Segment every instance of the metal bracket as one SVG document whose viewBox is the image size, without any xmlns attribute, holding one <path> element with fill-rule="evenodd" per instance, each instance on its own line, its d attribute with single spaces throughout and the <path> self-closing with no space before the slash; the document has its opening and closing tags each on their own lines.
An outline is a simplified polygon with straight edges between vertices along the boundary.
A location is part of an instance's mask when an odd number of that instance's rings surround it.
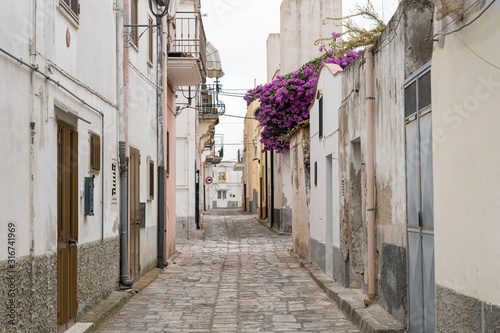
<svg viewBox="0 0 500 333">
<path fill-rule="evenodd" d="M 142 36 L 151 28 L 153 33 L 159 31 L 160 27 L 159 25 L 124 25 L 124 28 L 147 28 L 143 31 L 136 37 L 134 31 L 124 31 L 123 33 L 123 37 L 124 41 L 128 43 L 130 42 L 139 41 Z M 131 46 L 126 46 L 127 48 Z"/>
</svg>

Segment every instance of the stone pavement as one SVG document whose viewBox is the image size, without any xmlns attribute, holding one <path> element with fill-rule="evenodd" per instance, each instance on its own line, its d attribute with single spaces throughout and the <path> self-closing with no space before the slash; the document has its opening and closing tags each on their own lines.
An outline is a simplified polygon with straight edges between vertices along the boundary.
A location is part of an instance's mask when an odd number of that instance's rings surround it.
<svg viewBox="0 0 500 333">
<path fill-rule="evenodd" d="M 237 210 L 214 210 L 205 215 L 204 222 L 206 241 L 177 243 L 177 248 L 182 254 L 152 284 L 130 300 L 120 311 L 101 328 L 100 332 L 358 332 L 357 327 L 347 320 L 335 303 L 330 300 L 288 251 L 292 246 L 290 236 L 279 236 L 258 223 L 253 216 L 242 213 Z"/>
</svg>

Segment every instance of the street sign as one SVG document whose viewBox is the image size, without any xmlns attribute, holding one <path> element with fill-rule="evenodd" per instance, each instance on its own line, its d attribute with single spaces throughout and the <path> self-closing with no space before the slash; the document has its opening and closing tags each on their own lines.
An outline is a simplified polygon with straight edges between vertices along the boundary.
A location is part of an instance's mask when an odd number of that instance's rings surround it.
<svg viewBox="0 0 500 333">
<path fill-rule="evenodd" d="M 213 182 L 213 178 L 211 177 L 207 177 L 206 179 L 206 183 L 209 184 L 211 184 Z"/>
</svg>

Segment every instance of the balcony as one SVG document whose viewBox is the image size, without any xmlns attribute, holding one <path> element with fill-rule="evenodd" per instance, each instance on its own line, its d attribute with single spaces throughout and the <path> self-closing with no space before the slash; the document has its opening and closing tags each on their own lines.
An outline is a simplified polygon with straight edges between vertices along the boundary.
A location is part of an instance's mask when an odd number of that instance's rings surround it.
<svg viewBox="0 0 500 333">
<path fill-rule="evenodd" d="M 220 84 L 216 83 L 217 84 L 202 84 L 199 86 L 198 105 L 198 110 L 200 117 L 215 115 L 218 116 L 225 114 L 225 103 L 219 100 L 219 93 L 222 87 Z"/>
<path fill-rule="evenodd" d="M 211 152 L 209 156 L 206 157 L 205 163 L 208 164 L 212 164 L 216 165 L 222 162 L 224 156 L 223 135 L 219 134 L 220 135 L 215 135 L 214 139 L 212 139 L 213 144 L 211 148 Z"/>
<path fill-rule="evenodd" d="M 169 32 L 169 43 L 167 70 L 168 80 L 175 86 L 198 86 L 207 76 L 207 53 L 206 49 L 207 43 L 202 18 L 199 12 L 177 12 L 173 32 Z"/>
</svg>

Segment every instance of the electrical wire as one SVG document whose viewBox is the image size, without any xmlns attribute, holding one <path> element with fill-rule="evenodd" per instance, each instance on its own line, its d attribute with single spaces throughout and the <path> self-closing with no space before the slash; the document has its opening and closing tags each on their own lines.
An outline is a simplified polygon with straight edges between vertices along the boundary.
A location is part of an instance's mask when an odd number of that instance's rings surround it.
<svg viewBox="0 0 500 333">
<path fill-rule="evenodd" d="M 454 19 L 450 22 L 437 33 L 433 36 L 433 39 L 438 36 L 444 36 L 460 31 L 464 28 L 472 24 L 473 23 L 483 15 L 493 4 L 497 0 L 492 0 L 490 4 L 484 8 L 484 10 L 472 20 L 459 28 L 455 30 L 445 33 L 441 33 L 443 30 L 447 28 L 454 22 L 458 19 L 463 17 L 464 14 L 471 8 L 476 5 L 479 1 L 480 0 L 478 0 L 472 4 L 459 15 Z"/>
<path fill-rule="evenodd" d="M 225 114 L 220 115 L 223 116 L 238 118 L 245 119 L 258 120 L 257 118 L 242 116 L 231 115 Z"/>
</svg>

